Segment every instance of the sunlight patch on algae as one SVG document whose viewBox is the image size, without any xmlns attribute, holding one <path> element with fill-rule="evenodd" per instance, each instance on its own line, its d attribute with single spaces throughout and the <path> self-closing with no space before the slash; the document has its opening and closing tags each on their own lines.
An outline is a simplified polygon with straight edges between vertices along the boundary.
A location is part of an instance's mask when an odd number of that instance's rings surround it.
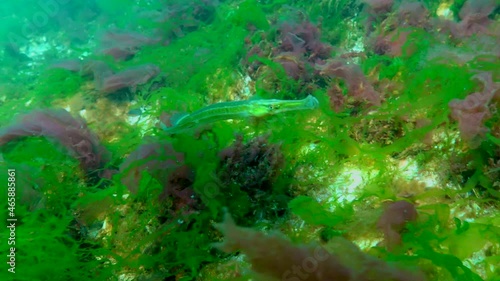
<svg viewBox="0 0 500 281">
<path fill-rule="evenodd" d="M 441 3 L 440 3 L 436 12 L 437 16 L 441 18 L 449 20 L 453 20 L 454 16 L 453 12 L 451 9 L 452 4 L 453 6 L 453 1 L 446 1 Z"/>
<path fill-rule="evenodd" d="M 251 266 L 245 259 L 243 255 L 238 255 L 232 257 L 226 261 L 219 263 L 212 263 L 205 266 L 202 270 L 200 274 L 200 280 L 242 280 L 240 281 L 249 280 L 253 280 L 248 278 L 248 276 L 251 272 Z"/>
<path fill-rule="evenodd" d="M 429 188 L 443 188 L 442 181 L 442 171 L 431 163 L 424 166 L 419 165 L 416 159 L 406 158 L 402 160 L 396 160 L 389 157 L 383 161 L 385 166 L 383 170 L 372 165 L 366 159 L 363 161 L 348 161 L 334 168 L 338 170 L 329 177 L 331 182 L 329 186 L 315 191 L 311 194 L 320 201 L 328 205 L 331 210 L 338 204 L 342 205 L 349 204 L 356 199 L 362 194 L 371 189 L 370 185 L 381 185 L 384 181 L 387 187 L 378 187 L 386 190 L 391 194 L 397 195 L 401 197 L 412 197 L 417 196 Z M 321 172 L 317 169 L 315 177 L 322 178 L 331 173 L 327 171 Z M 381 176 L 388 179 L 386 179 L 380 183 L 374 183 L 373 180 L 379 181 Z M 439 169 L 434 172 L 433 169 Z"/>
<path fill-rule="evenodd" d="M 334 182 L 327 187 L 326 190 L 330 190 L 331 193 L 326 203 L 330 203 L 335 202 L 335 204 L 340 204 L 342 205 L 351 202 L 357 198 L 359 193 L 362 189 L 364 184 L 371 179 L 377 175 L 377 171 L 371 171 L 361 168 L 356 167 L 352 165 L 345 165 L 342 169 L 340 173 L 336 178 Z"/>
<path fill-rule="evenodd" d="M 207 92 L 206 100 L 207 104 L 213 104 L 213 103 L 239 100 L 245 100 L 255 93 L 255 82 L 247 76 L 245 76 L 238 72 L 226 69 L 217 69 L 214 74 L 206 78 Z"/>
</svg>

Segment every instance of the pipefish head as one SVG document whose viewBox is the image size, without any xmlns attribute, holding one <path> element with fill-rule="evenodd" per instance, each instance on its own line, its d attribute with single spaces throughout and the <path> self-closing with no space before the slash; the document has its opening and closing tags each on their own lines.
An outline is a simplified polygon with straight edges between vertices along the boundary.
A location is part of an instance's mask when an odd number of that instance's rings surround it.
<svg viewBox="0 0 500 281">
<path fill-rule="evenodd" d="M 276 114 L 285 111 L 287 111 L 288 101 L 272 99 L 267 100 L 253 100 L 248 103 L 247 110 L 250 116 L 259 117 Z"/>
</svg>

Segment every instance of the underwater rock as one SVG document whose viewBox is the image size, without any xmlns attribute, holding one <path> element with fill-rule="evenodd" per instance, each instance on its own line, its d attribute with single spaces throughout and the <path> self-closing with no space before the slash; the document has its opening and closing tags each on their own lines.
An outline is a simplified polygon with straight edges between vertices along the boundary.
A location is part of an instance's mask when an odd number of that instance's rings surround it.
<svg viewBox="0 0 500 281">
<path fill-rule="evenodd" d="M 7 42 L 4 46 L 4 54 L 18 61 L 18 62 L 22 62 L 31 61 L 31 58 L 25 54 L 21 51 L 19 46 L 16 44 L 12 42 L 8 43 Z"/>
</svg>

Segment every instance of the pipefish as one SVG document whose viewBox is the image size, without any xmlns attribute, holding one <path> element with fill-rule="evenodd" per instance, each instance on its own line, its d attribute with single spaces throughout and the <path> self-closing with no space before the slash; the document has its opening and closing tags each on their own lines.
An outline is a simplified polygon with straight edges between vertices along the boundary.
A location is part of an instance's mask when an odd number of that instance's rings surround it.
<svg viewBox="0 0 500 281">
<path fill-rule="evenodd" d="M 252 117 L 262 117 L 290 111 L 311 109 L 315 109 L 319 107 L 319 101 L 314 97 L 310 95 L 305 98 L 300 100 L 261 99 L 240 101 L 224 102 L 216 103 L 205 107 L 188 114 L 184 114 L 171 118 L 172 127 L 167 127 L 161 122 L 163 130 L 169 133 L 176 133 L 183 130 L 195 127 L 199 125 L 230 119 L 242 119 Z"/>
</svg>

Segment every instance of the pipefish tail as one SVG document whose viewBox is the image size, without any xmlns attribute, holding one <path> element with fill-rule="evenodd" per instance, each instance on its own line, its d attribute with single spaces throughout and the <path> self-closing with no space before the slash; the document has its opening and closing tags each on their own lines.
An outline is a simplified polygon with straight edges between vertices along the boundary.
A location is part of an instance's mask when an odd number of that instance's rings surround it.
<svg viewBox="0 0 500 281">
<path fill-rule="evenodd" d="M 225 102 L 216 103 L 200 109 L 191 113 L 178 116 L 173 118 L 171 127 L 167 127 L 162 124 L 163 130 L 169 133 L 176 133 L 183 130 L 195 127 L 199 125 L 230 119 L 242 119 L 252 117 L 261 117 L 278 114 L 283 112 L 300 110 L 315 109 L 319 107 L 319 101 L 314 97 L 310 95 L 305 98 L 300 100 L 289 100 L 267 99 L 239 101 Z"/>
</svg>

